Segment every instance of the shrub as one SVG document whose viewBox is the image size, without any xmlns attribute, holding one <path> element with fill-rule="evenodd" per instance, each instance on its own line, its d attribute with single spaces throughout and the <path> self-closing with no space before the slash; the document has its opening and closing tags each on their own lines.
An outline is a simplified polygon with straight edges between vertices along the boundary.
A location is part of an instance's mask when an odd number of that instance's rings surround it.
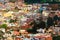
<svg viewBox="0 0 60 40">
<path fill-rule="evenodd" d="M 7 24 L 2 24 L 1 26 L 0 24 L 0 28 L 7 28 Z"/>
</svg>

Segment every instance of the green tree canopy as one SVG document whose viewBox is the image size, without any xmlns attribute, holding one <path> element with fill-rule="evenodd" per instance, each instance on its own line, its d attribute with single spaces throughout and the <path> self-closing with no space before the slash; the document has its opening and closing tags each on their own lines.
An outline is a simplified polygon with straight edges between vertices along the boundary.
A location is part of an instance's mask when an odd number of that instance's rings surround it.
<svg viewBox="0 0 60 40">
<path fill-rule="evenodd" d="M 16 0 L 8 0 L 11 2 L 16 2 Z"/>
<path fill-rule="evenodd" d="M 2 24 L 1 26 L 0 24 L 0 28 L 7 28 L 7 24 Z"/>
</svg>

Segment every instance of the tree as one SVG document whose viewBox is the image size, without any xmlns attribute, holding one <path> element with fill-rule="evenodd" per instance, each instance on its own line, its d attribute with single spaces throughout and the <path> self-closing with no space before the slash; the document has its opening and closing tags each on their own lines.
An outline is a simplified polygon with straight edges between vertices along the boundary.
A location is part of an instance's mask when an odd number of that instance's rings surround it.
<svg viewBox="0 0 60 40">
<path fill-rule="evenodd" d="M 0 28 L 7 28 L 7 24 L 2 24 L 1 26 L 0 24 Z"/>
<path fill-rule="evenodd" d="M 16 2 L 16 0 L 8 0 L 11 2 Z"/>
<path fill-rule="evenodd" d="M 24 2 L 29 4 L 38 3 L 45 3 L 47 1 L 45 0 L 24 0 Z"/>
</svg>

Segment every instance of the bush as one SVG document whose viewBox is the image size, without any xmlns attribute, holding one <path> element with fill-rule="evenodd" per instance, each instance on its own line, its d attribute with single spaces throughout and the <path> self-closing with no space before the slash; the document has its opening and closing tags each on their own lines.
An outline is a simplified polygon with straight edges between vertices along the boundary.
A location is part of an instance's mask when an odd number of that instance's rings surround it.
<svg viewBox="0 0 60 40">
<path fill-rule="evenodd" d="M 60 40 L 60 36 L 55 36 L 54 35 L 53 40 Z"/>
<path fill-rule="evenodd" d="M 7 28 L 7 24 L 2 24 L 1 26 L 0 24 L 0 28 Z"/>
<path fill-rule="evenodd" d="M 28 27 L 27 31 L 30 32 L 33 30 L 29 28 Z"/>
<path fill-rule="evenodd" d="M 13 23 L 15 21 L 12 19 L 10 19 L 9 23 Z"/>
<path fill-rule="evenodd" d="M 14 19 L 10 19 L 9 23 L 13 23 L 17 21 L 17 19 L 13 20 Z"/>
</svg>

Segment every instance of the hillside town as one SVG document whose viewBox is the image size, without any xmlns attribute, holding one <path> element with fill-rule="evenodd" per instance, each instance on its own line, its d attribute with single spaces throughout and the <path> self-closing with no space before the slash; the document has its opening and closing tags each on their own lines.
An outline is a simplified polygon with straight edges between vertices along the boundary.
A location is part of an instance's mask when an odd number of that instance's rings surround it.
<svg viewBox="0 0 60 40">
<path fill-rule="evenodd" d="M 0 0 L 0 40 L 58 40 L 60 39 L 60 4 L 56 4 L 42 3 L 41 4 L 39 3 L 28 4 L 23 1 L 25 0 L 18 0 L 14 1 L 16 0 L 11 1 L 9 0 Z M 55 38 L 56 36 L 56 39 Z"/>
</svg>

